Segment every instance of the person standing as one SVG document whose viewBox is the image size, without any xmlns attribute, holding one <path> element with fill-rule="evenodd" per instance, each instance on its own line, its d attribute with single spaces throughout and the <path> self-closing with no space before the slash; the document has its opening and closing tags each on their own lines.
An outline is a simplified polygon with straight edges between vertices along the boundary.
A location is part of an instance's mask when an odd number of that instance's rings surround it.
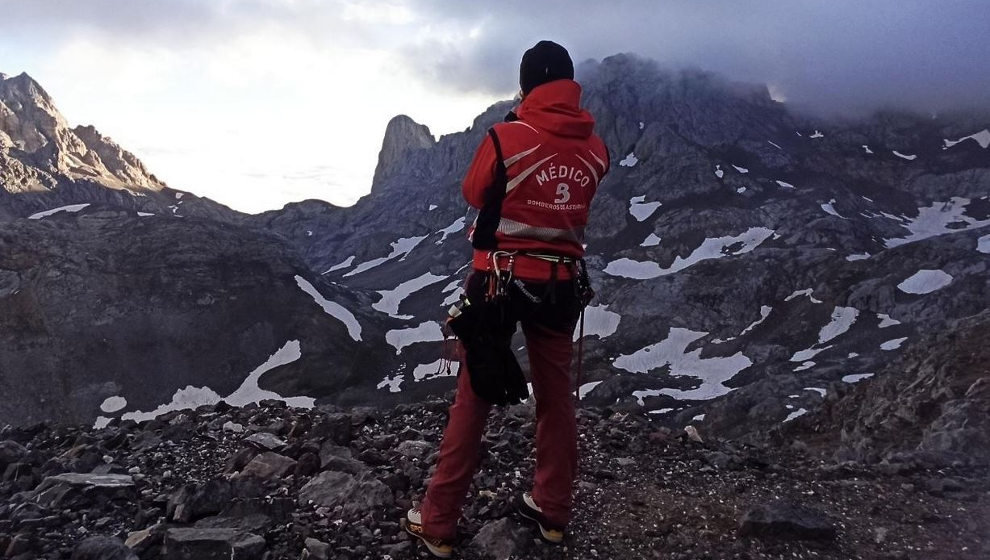
<svg viewBox="0 0 990 560">
<path fill-rule="evenodd" d="M 536 408 L 536 464 L 532 491 L 518 496 L 518 513 L 536 524 L 544 540 L 560 544 L 571 515 L 574 482 L 577 472 L 577 430 L 571 374 L 572 336 L 581 311 L 591 296 L 582 260 L 584 235 L 594 194 L 610 166 L 608 149 L 595 133 L 593 117 L 580 107 L 581 86 L 574 80 L 573 62 L 565 48 L 551 41 L 541 41 L 524 53 L 520 65 L 521 104 L 505 121 L 492 127 L 476 152 L 462 185 L 463 198 L 481 212 L 468 234 L 474 248 L 472 271 L 465 285 L 466 302 L 482 310 L 497 305 L 498 313 L 481 314 L 476 337 L 459 334 L 463 358 L 455 396 L 439 452 L 437 465 L 420 508 L 412 508 L 402 521 L 406 531 L 423 541 L 435 557 L 450 557 L 465 496 L 478 465 L 481 440 L 491 404 L 508 404 L 526 396 L 527 390 L 508 343 L 520 323 L 525 337 Z"/>
</svg>

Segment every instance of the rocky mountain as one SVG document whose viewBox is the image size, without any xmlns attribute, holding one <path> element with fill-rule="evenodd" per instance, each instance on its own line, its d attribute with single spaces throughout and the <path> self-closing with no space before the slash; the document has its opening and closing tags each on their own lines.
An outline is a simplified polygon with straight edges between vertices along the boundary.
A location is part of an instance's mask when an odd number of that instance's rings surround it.
<svg viewBox="0 0 990 560">
<path fill-rule="evenodd" d="M 12 78 L 0 73 L 0 163 L 3 167 L 4 188 L 9 192 L 38 192 L 54 189 L 60 178 L 95 181 L 107 188 L 127 190 L 132 193 L 158 192 L 165 188 L 165 184 L 149 173 L 138 159 L 91 126 L 78 126 L 72 129 L 58 111 L 48 93 L 26 73 Z"/>
<path fill-rule="evenodd" d="M 588 258 L 598 296 L 586 313 L 583 395 L 587 403 L 648 412 L 671 427 L 700 421 L 724 402 L 749 403 L 731 408 L 733 416 L 720 424 L 728 436 L 780 427 L 819 407 L 843 386 L 885 373 L 885 366 L 915 344 L 931 344 L 930 334 L 946 331 L 987 309 L 990 227 L 990 117 L 974 114 L 926 116 L 887 112 L 859 121 L 820 121 L 793 112 L 761 86 L 732 83 L 702 71 L 668 71 L 629 54 L 579 66 L 585 102 L 611 152 L 613 169 L 600 188 L 587 237 Z M 321 375 L 308 368 L 273 367 L 261 384 L 280 384 L 279 394 L 339 402 L 385 403 L 417 400 L 449 389 L 456 369 L 446 370 L 441 359 L 444 310 L 457 296 L 470 253 L 464 234 L 473 217 L 460 197 L 459 182 L 481 137 L 513 106 L 507 101 L 491 107 L 463 132 L 434 138 L 427 128 L 401 115 L 388 124 L 371 193 L 349 209 L 309 200 L 256 216 L 243 216 L 211 201 L 168 188 L 118 187 L 49 167 L 28 166 L 20 149 L 8 148 L 23 168 L 54 177 L 47 191 L 14 192 L 15 164 L 1 165 L 0 214 L 4 230 L 19 232 L 18 247 L 31 247 L 33 236 L 55 234 L 23 219 L 34 216 L 73 240 L 91 212 L 114 227 L 126 246 L 141 223 L 172 236 L 181 224 L 196 223 L 205 235 L 229 231 L 230 245 L 194 246 L 184 254 L 205 250 L 210 293 L 222 291 L 226 276 L 217 271 L 241 238 L 247 262 L 255 242 L 267 248 L 258 254 L 292 265 L 256 281 L 269 288 L 247 297 L 284 289 L 285 299 L 254 316 L 213 305 L 217 323 L 187 321 L 189 339 L 208 340 L 220 322 L 248 330 L 301 313 L 322 313 L 321 308 L 352 315 L 363 333 L 361 342 L 347 336 L 346 321 L 322 314 L 336 328 L 320 329 L 322 356 L 342 350 L 371 361 L 347 372 L 347 388 L 293 380 Z M 154 363 L 193 363 L 204 351 L 188 343 L 155 354 Z M 154 265 L 145 246 L 129 252 L 128 274 L 140 285 Z M 189 382 L 169 371 L 160 376 L 165 401 Z M 271 338 L 255 368 L 295 334 Z M 27 348 L 25 330 L 5 331 L 16 343 L 4 348 Z M 126 387 L 118 394 L 105 389 L 99 396 L 131 398 Z M 207 373 L 199 383 L 222 395 Z M 124 274 L 124 259 L 112 258 L 113 270 Z M 3 364 L 22 355 L 5 349 Z M 131 411 L 91 412 L 109 418 Z M 61 275 L 61 259 L 45 264 Z M 43 107 L 48 96 L 38 93 L 33 103 Z M 293 280 L 298 274 L 313 290 Z"/>
<path fill-rule="evenodd" d="M 353 346 L 383 337 L 365 296 L 331 285 L 314 275 L 277 234 L 241 225 L 245 217 L 212 201 L 166 187 L 133 156 L 89 126 L 69 128 L 45 91 L 27 75 L 0 79 L 0 358 L 0 424 L 46 421 L 106 423 L 112 415 L 141 419 L 173 409 L 220 401 L 247 403 L 282 396 L 295 404 L 313 405 L 315 395 L 332 395 L 337 402 L 368 400 L 354 392 L 364 371 L 388 369 L 374 353 L 353 351 Z"/>
<path fill-rule="evenodd" d="M 599 295 L 586 315 L 584 392 L 588 402 L 644 408 L 679 426 L 705 413 L 710 403 L 729 393 L 761 403 L 728 422 L 741 431 L 776 425 L 820 406 L 833 383 L 852 383 L 874 374 L 916 341 L 987 309 L 990 201 L 990 117 L 971 114 L 924 116 L 887 112 L 856 122 L 825 122 L 800 116 L 770 97 L 765 87 L 731 83 L 701 71 L 668 72 L 649 61 L 623 55 L 579 67 L 585 104 L 598 119 L 597 128 L 611 150 L 613 169 L 598 191 L 587 239 L 588 259 Z M 339 285 L 381 293 L 378 309 L 392 319 L 396 335 L 419 343 L 396 347 L 405 367 L 383 376 L 381 389 L 421 395 L 436 354 L 444 308 L 455 299 L 469 254 L 463 235 L 473 217 L 460 198 L 458 184 L 484 131 L 512 106 L 506 103 L 492 107 L 465 131 L 431 141 L 424 129 L 399 116 L 389 125 L 372 193 L 347 210 L 309 200 L 260 217 L 297 247 L 310 266 Z"/>
</svg>

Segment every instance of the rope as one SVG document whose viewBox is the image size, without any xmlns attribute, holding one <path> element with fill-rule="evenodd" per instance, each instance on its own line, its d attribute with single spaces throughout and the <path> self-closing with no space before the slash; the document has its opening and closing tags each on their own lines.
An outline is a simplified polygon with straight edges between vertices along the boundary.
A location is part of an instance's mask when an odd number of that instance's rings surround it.
<svg viewBox="0 0 990 560">
<path fill-rule="evenodd" d="M 583 350 L 584 328 L 584 320 L 585 314 L 583 308 L 581 309 L 578 346 L 577 361 L 576 384 L 575 395 L 576 407 L 580 409 L 580 392 L 583 369 Z"/>
</svg>

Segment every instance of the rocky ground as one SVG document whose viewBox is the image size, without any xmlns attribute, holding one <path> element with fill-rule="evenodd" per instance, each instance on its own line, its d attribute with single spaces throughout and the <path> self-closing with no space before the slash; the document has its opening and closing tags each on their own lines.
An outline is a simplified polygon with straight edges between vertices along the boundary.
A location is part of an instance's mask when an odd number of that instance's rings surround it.
<svg viewBox="0 0 990 560">
<path fill-rule="evenodd" d="M 421 559 L 426 551 L 400 531 L 397 520 L 422 492 L 446 420 L 446 399 L 383 410 L 293 409 L 274 401 L 232 410 L 224 404 L 168 414 L 150 422 L 115 421 L 104 429 L 40 426 L 0 431 L 0 550 L 7 558 L 140 559 L 283 558 Z M 533 462 L 528 444 L 534 430 L 532 406 L 522 405 L 493 413 L 485 439 L 487 453 L 472 488 L 457 549 L 459 558 L 875 558 L 976 559 L 990 556 L 990 479 L 985 468 L 899 469 L 822 461 L 817 450 L 796 438 L 789 445 L 754 447 L 661 427 L 647 416 L 601 409 L 580 411 L 581 473 L 577 491 L 577 512 L 564 547 L 545 546 L 511 509 L 513 496 L 529 488 Z"/>
</svg>

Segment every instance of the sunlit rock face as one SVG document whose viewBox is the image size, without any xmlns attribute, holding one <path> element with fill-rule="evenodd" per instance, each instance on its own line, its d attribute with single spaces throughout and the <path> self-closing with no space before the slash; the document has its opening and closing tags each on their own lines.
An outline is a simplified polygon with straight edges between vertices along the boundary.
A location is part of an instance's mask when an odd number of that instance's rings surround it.
<svg viewBox="0 0 990 560">
<path fill-rule="evenodd" d="M 53 185 L 55 176 L 91 181 L 111 189 L 124 189 L 136 193 L 162 190 L 166 185 L 151 174 L 138 159 L 108 138 L 103 136 L 92 126 L 79 126 L 72 129 L 56 108 L 51 98 L 39 84 L 26 74 L 0 78 L 0 148 L 6 156 L 49 177 L 33 177 L 26 175 L 21 167 L 9 163 L 1 168 L 10 181 L 5 180 L 4 185 L 8 191 L 46 189 Z"/>
</svg>

